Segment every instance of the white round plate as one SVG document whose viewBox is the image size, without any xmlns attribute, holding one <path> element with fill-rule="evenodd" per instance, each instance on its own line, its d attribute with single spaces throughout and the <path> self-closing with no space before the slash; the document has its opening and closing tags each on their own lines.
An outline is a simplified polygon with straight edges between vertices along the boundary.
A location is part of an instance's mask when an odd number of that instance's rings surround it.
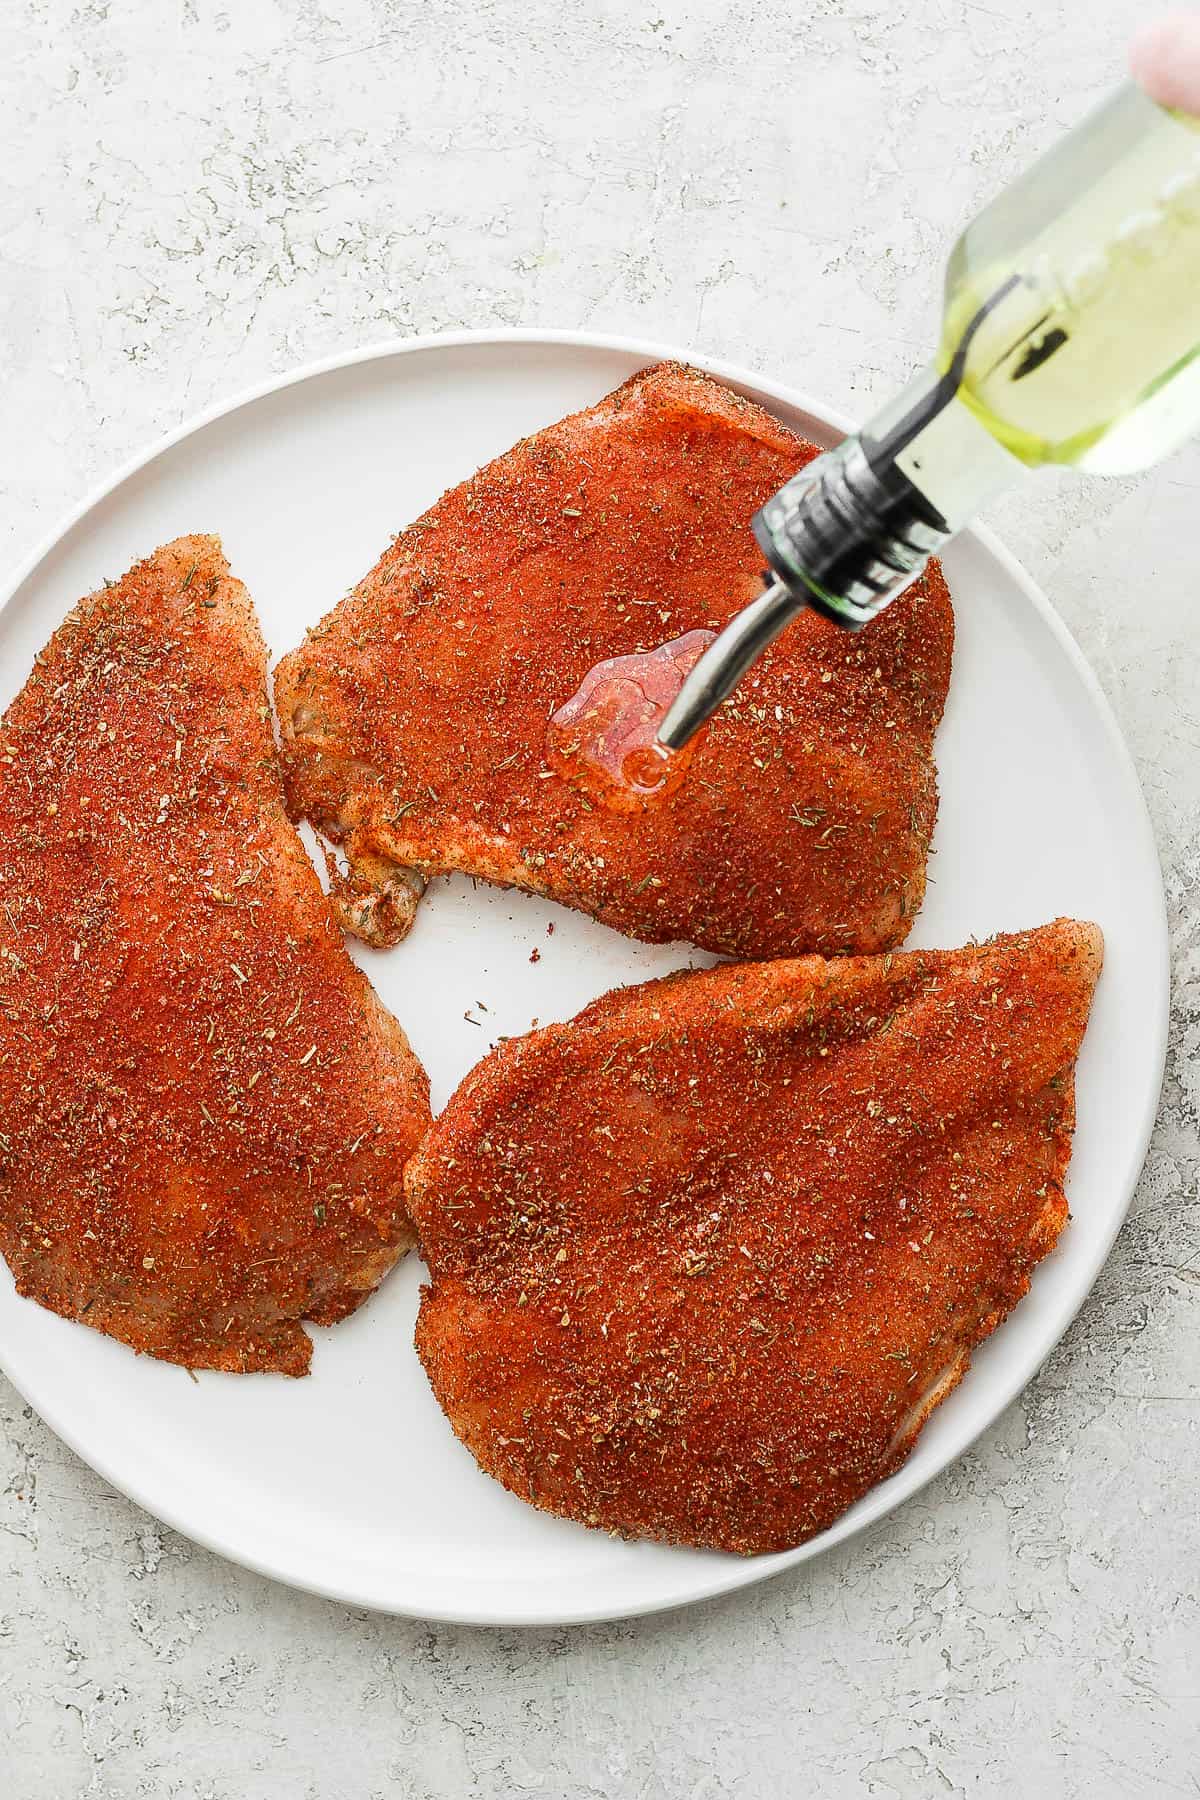
<svg viewBox="0 0 1200 1800">
<path fill-rule="evenodd" d="M 382 1611 L 478 1623 L 552 1623 L 617 1617 L 664 1608 L 747 1584 L 814 1555 L 897 1506 L 963 1451 L 1026 1384 L 1081 1305 L 1120 1227 L 1147 1147 L 1163 1069 L 1168 998 L 1164 906 L 1151 832 L 1136 777 L 1107 705 L 1078 651 L 1040 593 L 992 538 L 967 533 L 944 559 L 957 607 L 958 639 L 949 705 L 937 745 L 942 800 L 928 895 L 910 944 L 942 947 L 1069 913 L 1101 923 L 1107 958 L 1078 1072 L 1078 1128 L 1069 1185 L 1074 1220 L 1010 1321 L 981 1348 L 964 1383 L 934 1415 L 907 1464 L 820 1537 L 790 1553 L 750 1560 L 615 1540 L 528 1509 L 479 1472 L 436 1406 L 410 1342 L 423 1268 L 410 1256 L 359 1315 L 317 1338 L 309 1379 L 203 1374 L 196 1380 L 18 1298 L 0 1264 L 0 1365 L 51 1427 L 104 1477 L 162 1520 L 230 1558 L 289 1583 Z M 281 655 L 369 568 L 390 538 L 448 487 L 526 434 L 598 398 L 646 363 L 674 353 L 660 346 L 576 335 L 514 332 L 408 341 L 321 364 L 206 415 L 132 465 L 70 520 L 19 576 L 0 617 L 0 703 L 23 683 L 34 655 L 77 598 L 177 534 L 215 530 L 256 601 L 270 647 Z M 570 1015 L 604 990 L 700 959 L 685 946 L 643 947 L 551 903 L 454 880 L 433 884 L 409 941 L 392 952 L 359 957 L 430 1069 L 435 1109 L 497 1036 Z M 784 386 L 711 362 L 706 365 L 816 441 L 835 442 L 846 422 Z"/>
</svg>

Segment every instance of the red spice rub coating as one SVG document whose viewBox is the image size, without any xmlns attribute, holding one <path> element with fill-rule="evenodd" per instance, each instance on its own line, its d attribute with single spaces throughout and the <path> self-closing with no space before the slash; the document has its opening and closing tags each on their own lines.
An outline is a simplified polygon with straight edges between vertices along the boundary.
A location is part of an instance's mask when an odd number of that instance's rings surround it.
<svg viewBox="0 0 1200 1800">
<path fill-rule="evenodd" d="M 718 629 L 761 588 L 761 558 L 748 525 L 761 503 L 817 451 L 757 406 L 693 369 L 666 363 L 641 373 L 596 405 L 535 434 L 447 495 L 396 540 L 367 577 L 279 667 L 276 684 L 292 810 L 347 846 L 344 924 L 373 942 L 395 942 L 411 922 L 420 881 L 387 880 L 400 864 L 427 874 L 457 870 L 550 895 L 644 940 L 684 939 L 738 957 L 886 949 L 904 938 L 923 894 L 926 851 L 937 807 L 931 747 L 947 692 L 954 627 L 948 592 L 937 567 L 858 636 L 807 614 L 786 631 L 712 724 L 679 791 L 658 808 L 625 818 L 599 808 L 548 768 L 546 723 L 598 661 L 646 650 L 699 628 Z"/>
<path fill-rule="evenodd" d="M 215 537 L 181 537 L 79 605 L 47 646 L 0 727 L 0 1243 L 21 1293 L 156 1356 L 192 1367 L 305 1373 L 312 1348 L 299 1319 L 330 1323 L 354 1310 L 411 1242 L 400 1173 L 428 1120 L 428 1083 L 401 1030 L 348 958 L 310 863 L 284 811 L 265 688 L 265 651 L 246 589 L 232 577 Z"/>
<path fill-rule="evenodd" d="M 1063 1187 L 1074 1120 L 1073 1069 L 1103 951 L 1096 927 L 1062 922 L 975 948 L 828 962 L 811 958 L 685 974 L 610 994 L 575 1018 L 505 1045 L 468 1076 L 407 1170 L 409 1201 L 433 1283 L 423 1291 L 416 1346 L 452 1426 L 487 1472 L 534 1505 L 608 1530 L 746 1553 L 783 1550 L 817 1533 L 905 1460 L 930 1410 L 959 1381 L 974 1346 L 1009 1313 L 1068 1217 Z"/>
</svg>

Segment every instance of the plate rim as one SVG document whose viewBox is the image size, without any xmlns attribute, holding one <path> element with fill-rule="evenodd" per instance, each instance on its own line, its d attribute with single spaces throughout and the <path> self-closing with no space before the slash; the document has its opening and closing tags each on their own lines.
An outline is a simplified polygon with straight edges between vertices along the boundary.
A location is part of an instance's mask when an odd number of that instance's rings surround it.
<svg viewBox="0 0 1200 1800">
<path fill-rule="evenodd" d="M 1157 875 L 1154 929 L 1158 940 L 1156 991 L 1153 997 L 1157 1027 L 1148 1099 L 1121 1182 L 1127 1195 L 1109 1230 L 1097 1240 L 1083 1268 L 1079 1290 L 1049 1341 L 1019 1359 L 1004 1386 L 1008 1396 L 960 1445 L 953 1456 L 889 1503 L 882 1483 L 868 1495 L 861 1517 L 840 1520 L 816 1537 L 776 1556 L 739 1559 L 667 1597 L 631 1604 L 513 1613 L 502 1607 L 408 1606 L 380 1600 L 251 1554 L 167 1508 L 149 1505 L 126 1475 L 114 1473 L 104 1458 L 82 1448 L 72 1428 L 34 1398 L 35 1385 L 15 1378 L 0 1343 L 0 1370 L 39 1417 L 86 1465 L 140 1509 L 205 1550 L 280 1584 L 353 1608 L 392 1617 L 487 1628 L 548 1628 L 616 1621 L 670 1611 L 762 1582 L 848 1541 L 906 1505 L 965 1454 L 1018 1397 L 1051 1354 L 1086 1302 L 1127 1218 L 1150 1144 L 1165 1075 L 1170 1016 L 1170 942 L 1165 893 L 1152 821 L 1135 763 L 1110 701 L 1078 644 L 1042 589 L 989 527 L 975 524 L 958 535 L 974 541 L 1000 565 L 1054 639 L 1085 690 L 1123 780 L 1138 826 L 1137 860 L 1147 853 Z M 305 382 L 362 364 L 425 353 L 518 344 L 615 353 L 649 361 L 683 361 L 722 380 L 803 410 L 843 434 L 856 428 L 849 416 L 786 381 L 693 348 L 624 334 L 524 326 L 453 330 L 389 338 L 314 359 L 251 384 L 193 414 L 127 458 L 64 513 L 0 585 L 0 616 L 70 533 L 108 497 L 175 446 L 234 413 Z"/>
</svg>

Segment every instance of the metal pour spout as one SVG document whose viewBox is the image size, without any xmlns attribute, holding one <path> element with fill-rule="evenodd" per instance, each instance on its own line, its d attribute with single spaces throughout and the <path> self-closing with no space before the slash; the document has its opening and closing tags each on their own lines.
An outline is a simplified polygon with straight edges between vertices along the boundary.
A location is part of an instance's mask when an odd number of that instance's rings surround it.
<svg viewBox="0 0 1200 1800">
<path fill-rule="evenodd" d="M 778 580 L 773 580 L 765 592 L 738 614 L 708 648 L 686 678 L 657 732 L 657 742 L 669 751 L 681 751 L 731 693 L 763 651 L 807 603 L 804 597 L 793 593 Z"/>
<path fill-rule="evenodd" d="M 913 433 L 944 409 L 952 384 L 918 382 L 921 392 L 891 440 L 868 448 L 857 436 L 813 460 L 766 503 L 751 524 L 767 562 L 770 587 L 731 621 L 694 666 L 659 729 L 657 742 L 667 751 L 678 751 L 697 733 L 771 642 L 802 611 L 810 607 L 847 630 L 856 630 L 870 621 L 916 578 L 928 559 L 950 536 L 950 525 L 904 474 L 895 454 Z"/>
</svg>

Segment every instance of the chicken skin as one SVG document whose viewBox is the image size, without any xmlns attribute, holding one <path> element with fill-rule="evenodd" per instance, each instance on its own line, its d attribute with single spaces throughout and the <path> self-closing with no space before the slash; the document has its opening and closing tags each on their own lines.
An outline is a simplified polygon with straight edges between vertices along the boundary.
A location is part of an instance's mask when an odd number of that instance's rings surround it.
<svg viewBox="0 0 1200 1800">
<path fill-rule="evenodd" d="M 781 1551 L 818 1533 L 906 1459 L 929 1413 L 961 1379 L 972 1350 L 1014 1307 L 1068 1218 L 1063 1188 L 1074 1120 L 1074 1066 L 1103 952 L 1097 927 L 1065 921 L 961 950 L 826 961 L 815 957 L 683 974 L 609 994 L 574 1019 L 505 1044 L 468 1076 L 408 1168 L 409 1203 L 431 1274 L 420 1309 L 416 1346 L 451 1425 L 487 1472 L 537 1507 L 619 1533 L 746 1553 Z"/>
<path fill-rule="evenodd" d="M 355 1310 L 413 1240 L 402 1197 L 401 1168 L 429 1120 L 427 1081 L 402 1032 L 349 959 L 311 864 L 285 813 L 265 687 L 266 653 L 245 587 L 233 578 L 215 537 L 181 537 L 79 604 L 46 648 L 0 727 L 0 1244 L 22 1294 L 157 1357 L 195 1368 L 304 1374 L 312 1349 L 300 1319 L 328 1324 Z"/>
<path fill-rule="evenodd" d="M 684 940 L 737 957 L 877 951 L 902 941 L 924 892 L 926 854 L 937 807 L 931 747 L 947 693 L 953 636 L 952 604 L 936 565 L 864 632 L 852 636 L 810 612 L 785 632 L 709 727 L 680 786 L 658 805 L 624 814 L 604 808 L 564 778 L 547 746 L 547 721 L 570 701 L 595 665 L 720 628 L 761 589 L 761 557 L 749 527 L 753 512 L 817 451 L 760 408 L 698 371 L 670 363 L 643 371 L 596 405 L 533 435 L 448 494 L 394 542 L 367 577 L 278 668 L 276 687 L 292 811 L 342 846 L 349 866 L 338 891 L 344 925 L 376 945 L 398 941 L 410 923 L 426 876 L 455 870 L 550 896 L 643 940 Z"/>
</svg>

